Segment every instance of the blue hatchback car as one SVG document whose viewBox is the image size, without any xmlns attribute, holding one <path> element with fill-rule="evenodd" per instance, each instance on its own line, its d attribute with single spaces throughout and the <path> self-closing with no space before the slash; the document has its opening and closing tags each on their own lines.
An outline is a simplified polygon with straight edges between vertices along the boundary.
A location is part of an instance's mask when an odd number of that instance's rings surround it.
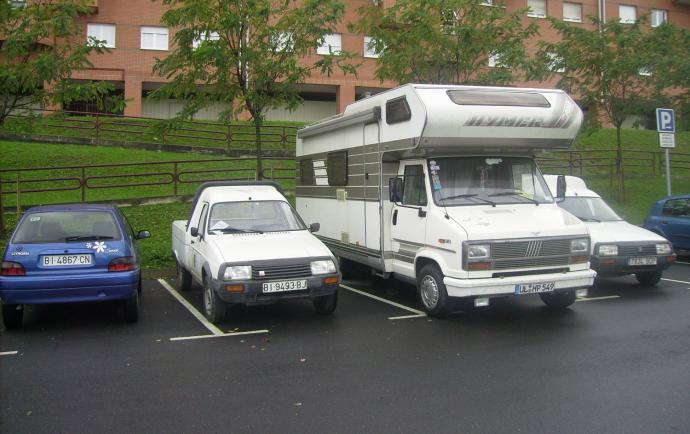
<svg viewBox="0 0 690 434">
<path fill-rule="evenodd" d="M 651 211 L 644 222 L 644 227 L 653 232 L 660 234 L 670 241 L 676 250 L 690 250 L 690 195 L 684 195 L 670 196 L 656 202 Z"/>
<path fill-rule="evenodd" d="M 149 231 L 134 232 L 129 224 L 117 207 L 110 205 L 77 204 L 73 205 L 39 206 L 29 209 L 20 220 L 4 251 L 0 272 L 0 295 L 4 325 L 7 329 L 21 327 L 25 305 L 54 303 L 123 300 L 126 321 L 133 322 L 138 321 L 139 295 L 141 288 L 141 273 L 136 240 L 150 237 Z"/>
</svg>

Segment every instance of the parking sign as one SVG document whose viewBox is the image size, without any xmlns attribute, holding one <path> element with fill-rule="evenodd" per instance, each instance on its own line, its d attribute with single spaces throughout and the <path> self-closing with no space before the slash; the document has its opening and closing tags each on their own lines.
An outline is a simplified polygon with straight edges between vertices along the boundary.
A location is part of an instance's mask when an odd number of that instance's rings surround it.
<svg viewBox="0 0 690 434">
<path fill-rule="evenodd" d="M 674 110 L 665 108 L 657 108 L 656 110 L 657 128 L 658 132 L 663 133 L 675 133 Z"/>
</svg>

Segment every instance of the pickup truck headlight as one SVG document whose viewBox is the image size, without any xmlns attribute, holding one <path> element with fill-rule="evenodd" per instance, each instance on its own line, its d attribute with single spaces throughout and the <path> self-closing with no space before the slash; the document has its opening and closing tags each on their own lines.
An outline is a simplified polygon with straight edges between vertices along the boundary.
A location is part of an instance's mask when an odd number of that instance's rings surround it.
<svg viewBox="0 0 690 434">
<path fill-rule="evenodd" d="M 321 260 L 317 261 L 311 261 L 311 271 L 312 275 L 316 275 L 334 273 L 336 272 L 336 268 L 334 262 L 331 260 Z"/>
<path fill-rule="evenodd" d="M 468 255 L 468 259 L 472 260 L 475 259 L 485 259 L 490 257 L 490 247 L 489 243 L 484 245 L 469 245 L 467 251 Z"/>
<path fill-rule="evenodd" d="M 657 255 L 667 255 L 672 253 L 672 250 L 670 244 L 666 243 L 662 243 L 660 244 L 656 244 L 656 251 Z"/>
<path fill-rule="evenodd" d="M 224 276 L 224 280 L 247 280 L 251 279 L 252 273 L 252 266 L 230 266 L 225 269 Z"/>
<path fill-rule="evenodd" d="M 618 246 L 616 245 L 600 245 L 598 249 L 598 255 L 601 256 L 617 256 L 618 254 Z"/>
<path fill-rule="evenodd" d="M 589 254 L 589 239 L 572 239 L 571 242 L 571 253 L 576 254 Z"/>
</svg>

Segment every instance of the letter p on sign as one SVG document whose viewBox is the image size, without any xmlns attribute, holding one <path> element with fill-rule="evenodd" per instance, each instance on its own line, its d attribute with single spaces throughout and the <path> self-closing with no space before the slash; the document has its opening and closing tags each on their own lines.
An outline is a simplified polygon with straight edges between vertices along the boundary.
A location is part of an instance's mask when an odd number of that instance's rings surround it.
<svg viewBox="0 0 690 434">
<path fill-rule="evenodd" d="M 674 113 L 673 109 L 657 108 L 656 110 L 657 128 L 658 132 L 669 133 L 675 133 Z"/>
</svg>

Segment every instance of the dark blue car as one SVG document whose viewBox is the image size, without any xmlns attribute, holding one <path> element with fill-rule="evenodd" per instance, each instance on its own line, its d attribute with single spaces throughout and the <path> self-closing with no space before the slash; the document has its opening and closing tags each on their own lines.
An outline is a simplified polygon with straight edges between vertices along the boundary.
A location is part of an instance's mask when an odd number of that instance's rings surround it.
<svg viewBox="0 0 690 434">
<path fill-rule="evenodd" d="M 7 329 L 21 327 L 24 305 L 55 303 L 123 300 L 126 321 L 133 322 L 138 321 L 139 294 L 141 287 L 141 273 L 135 240 L 149 237 L 150 233 L 146 230 L 135 233 L 117 207 L 109 205 L 78 204 L 74 205 L 41 206 L 29 209 L 20 220 L 3 254 L 0 272 L 0 296 L 4 323 Z"/>
<path fill-rule="evenodd" d="M 690 250 L 690 195 L 684 195 L 670 196 L 656 202 L 651 211 L 644 222 L 644 227 L 653 232 L 660 234 L 670 241 L 676 250 Z"/>
</svg>

